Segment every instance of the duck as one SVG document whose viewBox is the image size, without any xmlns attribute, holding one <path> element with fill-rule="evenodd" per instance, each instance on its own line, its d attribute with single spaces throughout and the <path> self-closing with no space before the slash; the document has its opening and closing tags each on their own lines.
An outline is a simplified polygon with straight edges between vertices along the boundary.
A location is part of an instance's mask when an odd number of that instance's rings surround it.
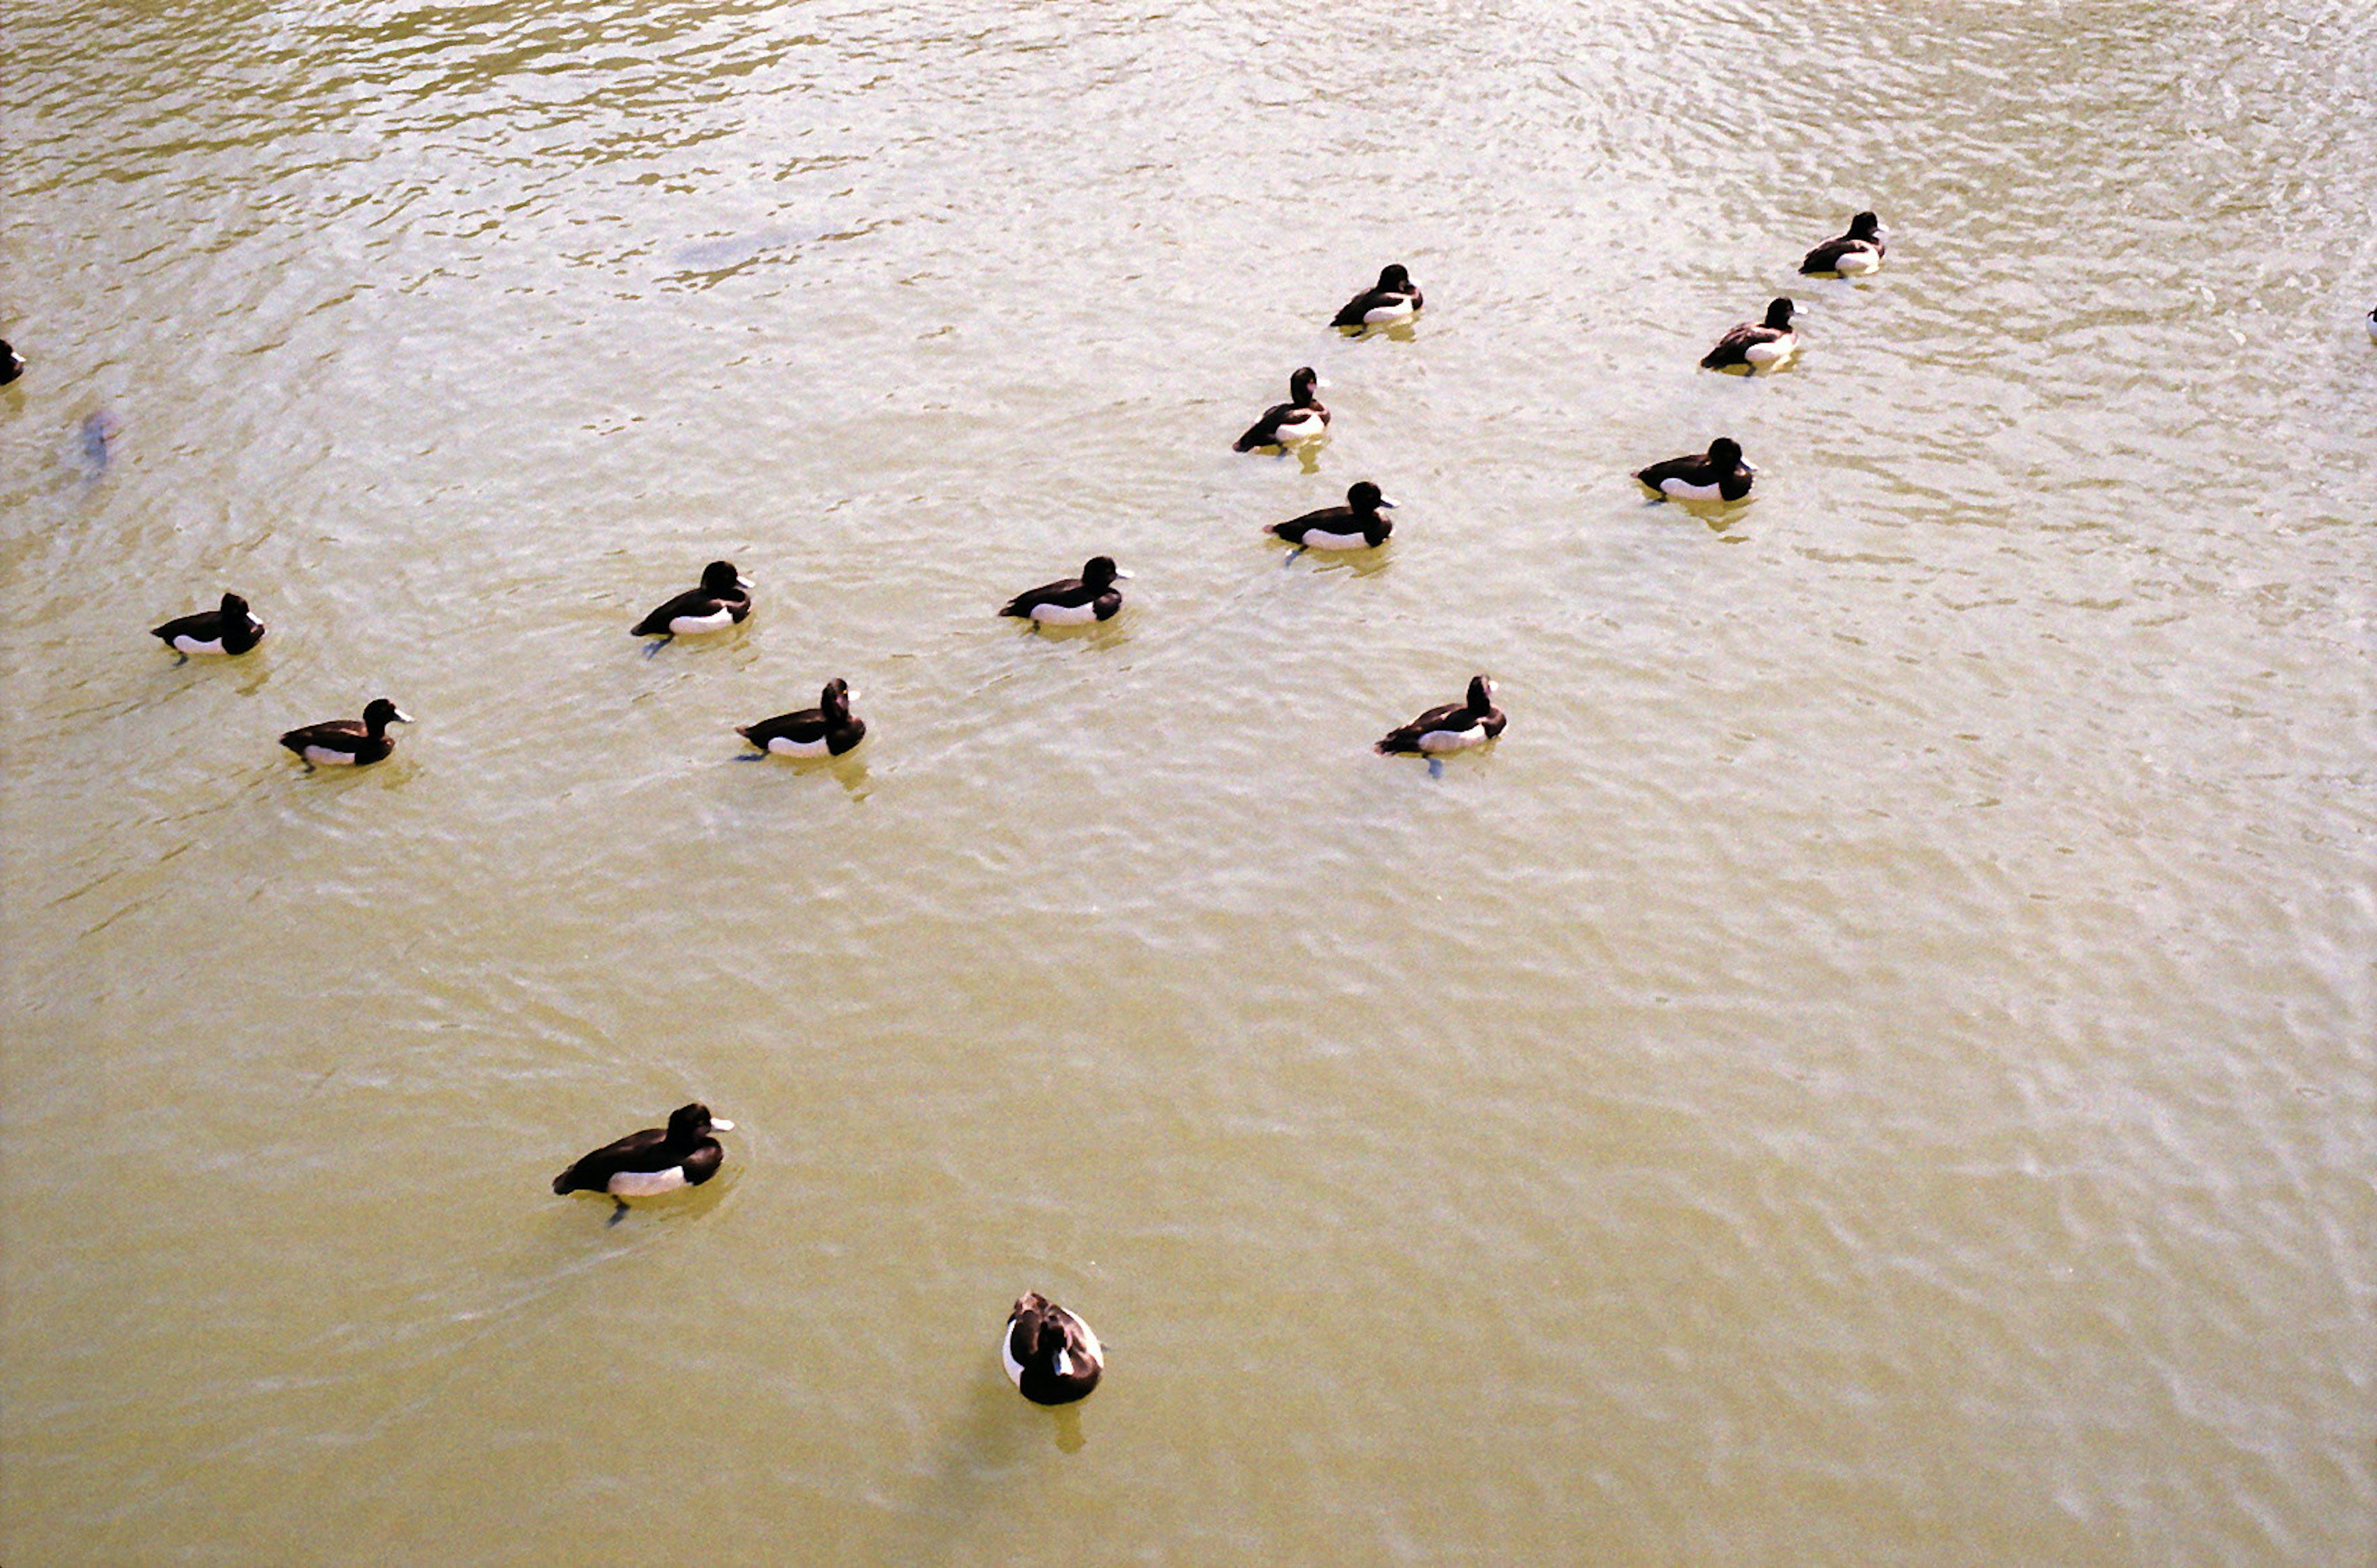
<svg viewBox="0 0 2377 1568">
<path fill-rule="evenodd" d="M 1314 395 L 1315 388 L 1323 384 L 1315 370 L 1308 366 L 1296 369 L 1290 379 L 1291 401 L 1269 408 L 1235 443 L 1234 449 L 1243 453 L 1265 447 L 1284 446 L 1316 438 L 1324 433 L 1332 415 Z"/>
<path fill-rule="evenodd" d="M 1669 498 L 1690 501 L 1739 501 L 1750 492 L 1755 471 L 1743 461 L 1741 447 L 1728 437 L 1713 440 L 1705 454 L 1689 454 L 1654 464 L 1633 473 L 1638 482 Z"/>
<path fill-rule="evenodd" d="M 839 757 L 854 749 L 866 736 L 866 724 L 851 713 L 850 702 L 852 694 L 846 681 L 837 676 L 823 687 L 818 707 L 778 715 L 747 726 L 736 726 L 736 731 L 762 752 L 799 758 Z"/>
<path fill-rule="evenodd" d="M 1482 673 L 1469 682 L 1465 702 L 1431 708 L 1410 724 L 1394 729 L 1376 744 L 1378 753 L 1431 755 L 1469 748 L 1499 736 L 1506 726 L 1506 715 L 1492 703 L 1493 681 Z"/>
<path fill-rule="evenodd" d="M 362 765 L 380 761 L 391 754 L 395 743 L 385 733 L 389 723 L 412 723 L 412 718 L 386 698 L 376 698 L 366 705 L 361 721 L 338 719 L 294 729 L 281 736 L 279 743 L 312 765 Z"/>
<path fill-rule="evenodd" d="M 186 663 L 191 654 L 238 655 L 253 650 L 264 637 L 267 628 L 251 615 L 248 602 L 235 592 L 225 592 L 217 609 L 178 617 L 152 629 L 151 633 L 180 656 L 179 663 Z"/>
<path fill-rule="evenodd" d="M 719 1170 L 724 1153 L 713 1133 L 733 1131 L 734 1122 L 713 1117 L 706 1105 L 694 1101 L 671 1112 L 666 1129 L 645 1128 L 583 1155 L 553 1179 L 552 1190 L 557 1196 L 582 1191 L 604 1193 L 614 1198 L 613 1224 L 626 1213 L 627 1198 L 655 1196 L 708 1182 Z"/>
<path fill-rule="evenodd" d="M 20 377 L 25 368 L 25 362 L 6 341 L 0 339 L 0 386 L 12 383 Z"/>
<path fill-rule="evenodd" d="M 1085 561 L 1081 577 L 1054 581 L 1016 596 L 998 612 L 1003 616 L 1025 617 L 1037 625 L 1078 625 L 1111 620 L 1118 611 L 1123 598 L 1116 581 L 1130 575 L 1118 569 L 1111 557 L 1098 556 Z"/>
<path fill-rule="evenodd" d="M 1754 375 L 1759 369 L 1777 367 L 1795 354 L 1797 343 L 1793 322 L 1796 308 L 1789 297 L 1778 297 L 1770 302 L 1762 322 L 1743 322 L 1728 331 L 1700 363 L 1701 368 L 1717 370 L 1740 365 Z"/>
<path fill-rule="evenodd" d="M 1028 1291 L 1016 1300 L 1000 1336 L 999 1353 L 1006 1372 L 1026 1398 L 1042 1406 L 1061 1406 L 1083 1399 L 1095 1388 L 1103 1374 L 1103 1351 L 1096 1335 L 1080 1316 L 1034 1291 Z"/>
<path fill-rule="evenodd" d="M 1804 274 L 1837 273 L 1842 276 L 1863 276 L 1880 269 L 1886 247 L 1879 219 L 1873 211 L 1861 211 L 1854 216 L 1846 232 L 1808 252 L 1798 269 Z"/>
<path fill-rule="evenodd" d="M 1379 546 L 1392 532 L 1392 521 L 1380 514 L 1382 509 L 1392 509 L 1396 504 L 1385 497 L 1377 485 L 1365 480 L 1353 485 L 1346 493 L 1346 505 L 1316 510 L 1288 521 L 1267 525 L 1265 532 L 1301 547 L 1326 550 L 1352 550 Z"/>
<path fill-rule="evenodd" d="M 715 632 L 746 620 L 751 610 L 750 584 L 731 562 L 715 560 L 704 569 L 699 587 L 676 595 L 650 613 L 632 628 L 631 636 L 659 636 L 662 640 L 655 649 L 678 636 Z"/>
<path fill-rule="evenodd" d="M 2372 341 L 2377 341 L 2377 308 L 2372 308 L 2366 318 L 2365 323 Z"/>
<path fill-rule="evenodd" d="M 1422 292 L 1411 282 L 1406 268 L 1400 263 L 1384 267 L 1375 286 L 1355 296 L 1340 310 L 1330 324 L 1335 328 L 1355 328 L 1408 320 L 1424 306 Z"/>
</svg>

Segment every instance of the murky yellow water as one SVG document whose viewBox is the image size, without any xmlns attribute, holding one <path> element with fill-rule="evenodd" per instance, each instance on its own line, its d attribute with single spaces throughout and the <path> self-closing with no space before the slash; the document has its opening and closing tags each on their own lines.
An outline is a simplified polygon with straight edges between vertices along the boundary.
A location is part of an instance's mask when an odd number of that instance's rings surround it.
<svg viewBox="0 0 2377 1568">
<path fill-rule="evenodd" d="M 1426 5 L 1380 12 L 1201 5 L 28 6 L 10 10 L 0 328 L 33 365 L 0 400 L 7 999 L 0 1556 L 8 1563 L 2350 1563 L 2377 1557 L 2372 601 L 2377 20 L 2355 4 Z M 618 1225 L 545 1189 L 568 1158 L 698 1095 L 739 1122 L 721 1181 Z M 1109 1345 L 1106 1386 L 1066 1420 L 1019 1402 L 992 1353 L 1007 1302 L 1030 1287 L 1079 1308 Z M 834 674 L 861 689 L 868 748 L 836 769 L 738 764 L 732 725 L 808 702 Z M 1761 497 L 1720 529 L 1642 499 L 1626 473 L 1723 434 L 1747 446 Z M 760 608 L 739 633 L 641 658 L 625 628 L 721 555 L 756 580 Z M 1511 729 L 1434 779 L 1367 746 L 1487 669 Z M 1042 640 L 991 612 L 1101 549 L 1138 573 L 1116 629 Z M 1404 504 L 1380 557 L 1290 560 L 1258 532 L 1369 476 Z M 418 717 L 386 766 L 305 777 L 273 737 L 386 693 Z M 1227 449 L 1299 363 L 1329 377 L 1335 433 L 1311 469 Z M 1801 367 L 1755 383 L 1694 372 L 1699 353 L 1780 291 L 1806 305 Z M 233 586 L 275 629 L 256 655 L 177 668 L 143 632 Z M 1428 291 L 1410 341 L 1340 341 L 1319 324 L 1390 259 Z M 1891 265 L 1865 285 L 1798 279 L 1798 255 L 1869 205 L 1892 225 Z"/>
</svg>

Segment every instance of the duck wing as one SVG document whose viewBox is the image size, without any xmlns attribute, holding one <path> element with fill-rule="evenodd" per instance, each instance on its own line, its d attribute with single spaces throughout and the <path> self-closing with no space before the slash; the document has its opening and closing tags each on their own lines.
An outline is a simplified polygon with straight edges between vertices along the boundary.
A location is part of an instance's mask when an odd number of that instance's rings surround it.
<svg viewBox="0 0 2377 1568">
<path fill-rule="evenodd" d="M 669 631 L 674 621 L 681 616 L 704 616 L 714 615 L 724 602 L 705 591 L 695 589 L 676 595 L 648 614 L 630 632 L 635 636 L 660 635 Z"/>
<path fill-rule="evenodd" d="M 998 614 L 1007 616 L 1028 616 L 1035 606 L 1048 602 L 1070 599 L 1084 586 L 1081 579 L 1071 578 L 1051 582 L 1016 596 Z"/>
<path fill-rule="evenodd" d="M 802 744 L 813 743 L 827 735 L 828 724 L 821 709 L 811 708 L 766 719 L 748 726 L 737 726 L 736 732 L 764 749 L 770 741 L 781 738 Z"/>
<path fill-rule="evenodd" d="M 1380 754 L 1418 751 L 1420 737 L 1429 733 L 1470 728 L 1475 721 L 1466 703 L 1453 703 L 1430 709 L 1410 724 L 1392 730 L 1375 746 Z"/>
<path fill-rule="evenodd" d="M 343 743 L 369 739 L 368 728 L 360 720 L 338 719 L 293 729 L 281 736 L 281 745 L 301 751 L 307 745 L 340 746 Z"/>
<path fill-rule="evenodd" d="M 171 645 L 177 637 L 187 636 L 197 641 L 213 641 L 225 631 L 226 628 L 221 610 L 197 613 L 173 619 L 153 629 L 150 634 Z"/>
<path fill-rule="evenodd" d="M 1705 458 L 1700 454 L 1692 454 L 1664 461 L 1636 472 L 1632 476 L 1647 487 L 1657 490 L 1666 480 L 1678 479 L 1695 485 L 1709 483 L 1712 476 L 1702 472 L 1707 467 Z"/>
<path fill-rule="evenodd" d="M 1882 242 L 1863 240 L 1845 234 L 1823 244 L 1810 251 L 1803 259 L 1799 269 L 1804 275 L 1836 271 L 1843 257 L 1855 252 L 1870 251 L 1878 257 L 1883 253 Z"/>
<path fill-rule="evenodd" d="M 1331 325 L 1337 328 L 1364 326 L 1368 311 L 1380 305 L 1393 303 L 1398 296 L 1391 295 L 1374 288 L 1356 295 L 1343 307 L 1332 319 Z"/>
<path fill-rule="evenodd" d="M 1283 403 L 1272 407 L 1241 436 L 1234 445 L 1234 449 L 1242 452 L 1252 450 L 1263 446 L 1278 444 L 1277 430 L 1281 423 L 1296 411 L 1297 404 Z"/>
<path fill-rule="evenodd" d="M 1775 341 L 1782 336 L 1780 331 L 1762 323 L 1743 323 L 1729 330 L 1700 363 L 1702 368 L 1716 369 L 1748 363 L 1748 350 L 1758 344 Z"/>
<path fill-rule="evenodd" d="M 613 1175 L 622 1170 L 657 1169 L 657 1158 L 669 1135 L 664 1129 L 653 1128 L 639 1131 L 584 1155 L 554 1179 L 553 1191 L 558 1195 L 576 1191 L 603 1191 Z"/>
<path fill-rule="evenodd" d="M 1363 523 L 1349 506 L 1338 506 L 1316 510 L 1284 521 L 1269 525 L 1266 531 L 1284 540 L 1301 543 L 1307 533 L 1316 531 L 1328 533 L 1356 533 L 1363 531 Z"/>
</svg>

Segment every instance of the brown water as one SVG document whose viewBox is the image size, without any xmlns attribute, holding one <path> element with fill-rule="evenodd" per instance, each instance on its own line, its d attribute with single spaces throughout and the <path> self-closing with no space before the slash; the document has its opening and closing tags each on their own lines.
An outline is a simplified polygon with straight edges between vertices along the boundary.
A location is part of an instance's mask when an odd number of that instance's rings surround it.
<svg viewBox="0 0 2377 1568">
<path fill-rule="evenodd" d="M 0 1559 L 53 1563 L 2369 1563 L 2377 1553 L 2371 431 L 2377 431 L 2377 20 L 2359 4 L 1555 4 L 1292 10 L 1219 5 L 30 5 L 10 9 L 0 326 L 33 365 L 0 400 L 7 998 Z M 721 1180 L 627 1219 L 546 1191 L 568 1158 L 698 1095 L 739 1123 Z M 992 1350 L 1008 1301 L 1029 1287 L 1079 1308 L 1108 1342 L 1106 1385 L 1069 1417 L 1020 1402 Z M 835 674 L 860 688 L 867 748 L 833 768 L 739 763 L 732 725 L 806 703 Z M 1626 473 L 1722 433 L 1749 449 L 1760 497 L 1718 526 L 1643 500 Z M 1487 669 L 1511 731 L 1434 778 L 1367 746 Z M 625 628 L 721 555 L 758 584 L 747 628 L 643 660 Z M 1379 557 L 1289 560 L 1257 532 L 1369 476 L 1404 504 Z M 990 612 L 1102 549 L 1138 573 L 1115 628 L 1042 640 Z M 388 694 L 418 718 L 383 767 L 306 777 L 273 736 Z M 1337 423 L 1313 470 L 1227 449 L 1303 362 L 1329 376 Z M 1694 372 L 1698 354 L 1778 291 L 1806 305 L 1800 368 L 1753 382 Z M 143 631 L 233 587 L 274 628 L 253 656 L 176 666 Z M 1408 262 L 1429 300 L 1410 339 L 1337 340 L 1319 325 L 1386 260 Z M 1868 205 L 1891 224 L 1890 266 L 1866 284 L 1798 279 L 1796 257 Z"/>
</svg>

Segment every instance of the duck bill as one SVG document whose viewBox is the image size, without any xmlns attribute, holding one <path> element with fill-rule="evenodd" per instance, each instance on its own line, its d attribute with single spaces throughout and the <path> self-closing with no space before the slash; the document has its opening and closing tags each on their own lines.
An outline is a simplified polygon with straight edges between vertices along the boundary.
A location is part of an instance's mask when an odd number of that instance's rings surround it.
<svg viewBox="0 0 2377 1568">
<path fill-rule="evenodd" d="M 731 1131 L 735 1130 L 735 1124 L 732 1120 L 713 1118 L 709 1124 L 712 1131 Z"/>
</svg>

